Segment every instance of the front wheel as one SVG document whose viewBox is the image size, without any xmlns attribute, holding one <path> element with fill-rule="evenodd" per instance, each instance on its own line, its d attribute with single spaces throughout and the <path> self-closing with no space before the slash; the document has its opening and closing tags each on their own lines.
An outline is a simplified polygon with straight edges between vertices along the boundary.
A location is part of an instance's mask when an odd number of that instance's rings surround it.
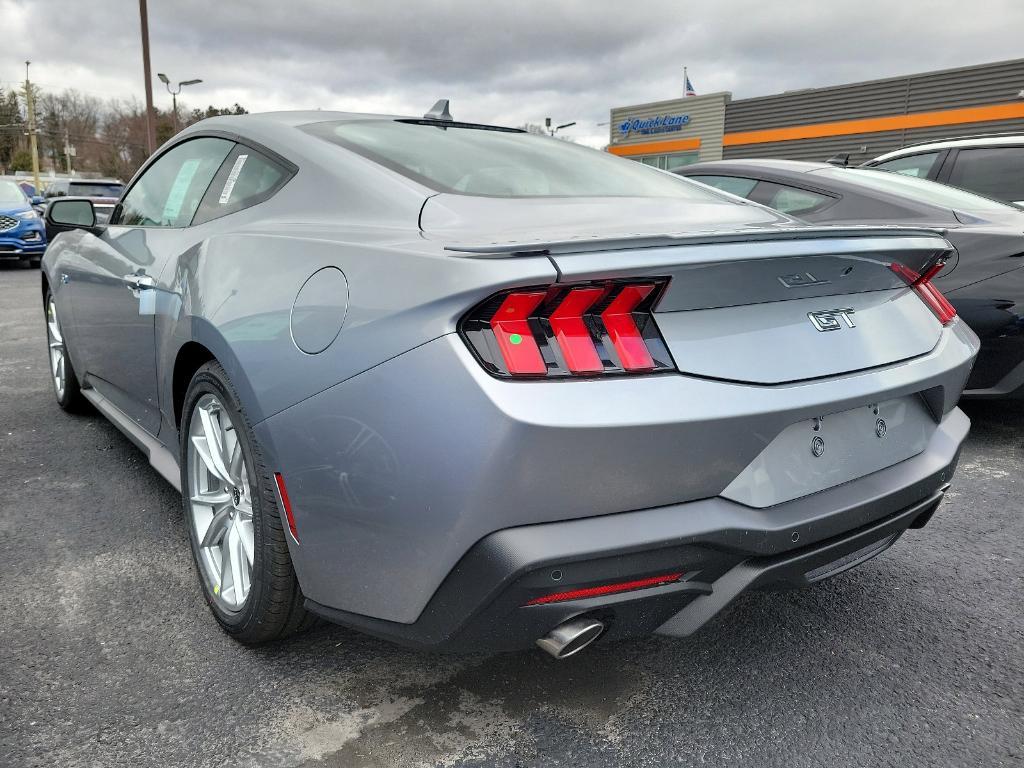
<svg viewBox="0 0 1024 768">
<path fill-rule="evenodd" d="M 45 299 L 45 315 L 47 330 L 48 352 L 52 384 L 57 401 L 62 409 L 69 412 L 81 412 L 88 409 L 87 401 L 81 392 L 78 380 L 69 356 L 57 311 L 55 299 L 51 291 L 47 291 Z"/>
<path fill-rule="evenodd" d="M 200 367 L 187 390 L 180 429 L 181 481 L 184 510 L 189 529 L 191 546 L 204 595 L 219 624 L 236 640 L 250 645 L 279 639 L 310 626 L 315 618 L 303 608 L 303 599 L 289 555 L 283 521 L 278 508 L 273 473 L 264 465 L 261 452 L 226 374 L 218 363 L 212 362 Z"/>
</svg>

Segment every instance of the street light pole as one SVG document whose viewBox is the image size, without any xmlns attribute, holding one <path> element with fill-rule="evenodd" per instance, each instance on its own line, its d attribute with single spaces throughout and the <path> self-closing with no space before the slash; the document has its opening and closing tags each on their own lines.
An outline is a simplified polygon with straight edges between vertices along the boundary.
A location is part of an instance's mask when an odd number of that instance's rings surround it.
<svg viewBox="0 0 1024 768">
<path fill-rule="evenodd" d="M 162 83 L 164 83 L 167 90 L 172 96 L 172 108 L 173 112 L 172 119 L 173 134 L 177 134 L 177 116 L 176 97 L 181 91 L 184 86 L 192 85 L 202 83 L 202 79 L 194 79 L 178 82 L 176 91 L 172 89 L 169 78 L 163 73 L 158 73 L 158 77 Z"/>
<path fill-rule="evenodd" d="M 559 130 L 576 125 L 575 121 L 559 125 L 552 128 L 552 117 L 545 117 L 545 127 L 553 138 Z"/>
<path fill-rule="evenodd" d="M 146 108 L 147 154 L 152 155 L 156 147 L 156 137 L 151 78 L 148 24 L 147 0 L 139 0 L 145 90 Z"/>
</svg>

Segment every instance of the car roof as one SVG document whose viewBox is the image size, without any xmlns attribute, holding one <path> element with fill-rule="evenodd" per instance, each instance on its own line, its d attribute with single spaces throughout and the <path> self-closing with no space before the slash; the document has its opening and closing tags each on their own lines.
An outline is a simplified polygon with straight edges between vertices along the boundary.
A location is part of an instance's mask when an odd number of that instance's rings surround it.
<svg viewBox="0 0 1024 768">
<path fill-rule="evenodd" d="M 123 184 L 123 182 L 117 179 L 107 178 L 75 178 L 73 179 L 66 179 L 72 184 L 80 183 L 87 184 Z"/>
<path fill-rule="evenodd" d="M 242 115 L 222 115 L 206 118 L 189 126 L 185 132 L 209 130 L 222 130 L 229 131 L 239 128 L 250 130 L 269 129 L 275 132 L 281 128 L 298 128 L 310 124 L 351 120 L 370 121 L 390 121 L 397 120 L 428 121 L 464 127 L 471 126 L 517 131 L 521 129 L 504 126 L 455 119 L 450 121 L 444 120 L 435 120 L 424 115 L 407 115 L 315 110 L 298 110 L 257 113 L 250 113 Z"/>
<path fill-rule="evenodd" d="M 730 172 L 736 173 L 764 171 L 772 171 L 792 173 L 810 173 L 818 170 L 836 167 L 827 163 L 820 162 L 768 159 L 742 159 L 738 160 L 726 160 L 701 162 L 685 166 L 676 171 L 681 175 L 699 175 L 699 172 L 709 175 L 719 172 L 725 173 Z"/>
<path fill-rule="evenodd" d="M 1009 146 L 1024 146 L 1024 134 L 1005 134 L 1001 135 L 972 136 L 945 139 L 919 143 L 900 148 L 878 156 L 869 161 L 873 163 L 909 155 L 952 148 L 974 147 Z"/>
</svg>

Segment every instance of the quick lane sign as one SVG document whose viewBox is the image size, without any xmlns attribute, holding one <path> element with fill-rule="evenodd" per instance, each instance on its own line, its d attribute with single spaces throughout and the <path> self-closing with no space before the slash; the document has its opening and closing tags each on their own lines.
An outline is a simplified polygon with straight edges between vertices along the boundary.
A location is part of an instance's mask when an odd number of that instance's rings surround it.
<svg viewBox="0 0 1024 768">
<path fill-rule="evenodd" d="M 625 136 L 634 133 L 646 135 L 679 131 L 690 122 L 690 116 L 686 114 L 671 115 L 666 114 L 646 119 L 628 118 L 619 124 L 619 132 Z"/>
</svg>

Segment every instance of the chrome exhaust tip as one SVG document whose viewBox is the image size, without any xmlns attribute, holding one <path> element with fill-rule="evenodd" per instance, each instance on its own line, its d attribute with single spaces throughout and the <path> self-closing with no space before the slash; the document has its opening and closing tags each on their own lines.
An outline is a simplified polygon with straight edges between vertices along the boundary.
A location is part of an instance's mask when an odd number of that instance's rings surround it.
<svg viewBox="0 0 1024 768">
<path fill-rule="evenodd" d="M 603 633 L 605 626 L 602 622 L 587 618 L 581 618 L 568 621 L 556 627 L 546 636 L 536 641 L 537 646 L 556 659 L 564 659 L 577 653 L 587 647 Z"/>
</svg>

